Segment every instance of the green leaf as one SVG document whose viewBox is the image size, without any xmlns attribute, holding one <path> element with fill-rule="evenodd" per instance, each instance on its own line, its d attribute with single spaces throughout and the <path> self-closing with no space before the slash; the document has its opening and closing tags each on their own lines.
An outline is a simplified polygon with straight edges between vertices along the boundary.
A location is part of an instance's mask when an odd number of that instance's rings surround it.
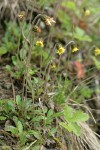
<svg viewBox="0 0 100 150">
<path fill-rule="evenodd" d="M 75 31 L 77 35 L 82 37 L 85 33 L 84 30 L 83 30 L 78 27 L 77 28 L 76 26 Z"/>
<path fill-rule="evenodd" d="M 70 132 L 74 130 L 73 129 L 71 125 L 69 124 L 63 123 L 65 122 L 62 122 L 59 124 Z"/>
<path fill-rule="evenodd" d="M 5 112 L 8 113 L 10 112 L 8 111 L 11 111 L 15 112 L 15 110 L 14 101 L 9 101 L 5 104 L 4 108 L 5 106 Z"/>
<path fill-rule="evenodd" d="M 34 113 L 38 115 L 43 113 L 41 109 L 37 109 L 39 110 L 34 110 Z"/>
<path fill-rule="evenodd" d="M 48 109 L 46 106 L 44 106 L 43 111 L 45 113 L 47 113 Z"/>
<path fill-rule="evenodd" d="M 33 77 L 33 82 L 36 84 L 38 84 L 39 80 L 37 79 L 39 78 Z M 35 73 L 34 71 L 33 75 Z M 33 73 L 33 70 L 32 71 Z"/>
<path fill-rule="evenodd" d="M 95 65 L 98 70 L 100 69 L 100 61 L 97 60 L 95 56 L 94 58 L 92 55 L 93 62 L 94 60 Z"/>
<path fill-rule="evenodd" d="M 33 122 L 39 122 L 39 121 L 44 119 L 44 116 L 37 116 L 33 118 L 32 121 Z"/>
<path fill-rule="evenodd" d="M 84 85 L 84 86 L 80 88 L 80 94 L 86 98 L 90 98 L 92 93 L 94 92 L 93 89 L 89 88 L 88 86 Z"/>
<path fill-rule="evenodd" d="M 44 6 L 44 7 L 51 5 L 49 4 L 54 4 L 56 0 L 48 0 L 50 1 L 46 0 L 38 0 L 37 3 L 39 6 Z M 47 7 L 47 8 L 48 8 L 49 7 Z"/>
<path fill-rule="evenodd" d="M 47 113 L 47 117 L 51 117 L 53 114 L 53 110 L 51 108 Z"/>
<path fill-rule="evenodd" d="M 6 65 L 6 67 L 7 71 L 11 72 L 12 70 L 11 66 L 10 65 Z"/>
<path fill-rule="evenodd" d="M 83 41 L 92 42 L 92 38 L 88 35 L 84 35 L 83 40 L 81 37 L 81 41 Z"/>
<path fill-rule="evenodd" d="M 7 52 L 8 51 L 10 51 L 15 50 L 17 45 L 12 42 L 10 42 L 10 41 L 6 43 Z"/>
<path fill-rule="evenodd" d="M 71 29 L 71 22 L 70 18 L 68 14 L 62 10 L 58 10 L 56 16 L 57 14 L 57 16 L 61 22 L 62 24 L 62 28 L 66 28 L 64 29 L 69 30 Z"/>
<path fill-rule="evenodd" d="M 88 114 L 85 113 L 79 110 L 80 111 L 77 111 L 75 112 L 70 120 L 70 122 L 83 122 L 88 120 L 89 118 Z"/>
<path fill-rule="evenodd" d="M 82 135 L 81 134 L 81 127 L 76 123 L 74 123 L 72 124 L 73 128 L 73 132 L 78 136 Z"/>
<path fill-rule="evenodd" d="M 71 118 L 73 114 L 73 109 L 70 107 L 66 105 L 64 109 L 64 117 L 66 121 L 70 121 Z"/>
<path fill-rule="evenodd" d="M 17 95 L 16 98 L 16 102 L 19 109 L 21 109 L 22 102 L 21 99 L 20 95 Z"/>
<path fill-rule="evenodd" d="M 31 130 L 29 131 L 28 132 L 28 133 L 34 135 L 34 137 L 37 137 L 35 138 L 40 139 L 41 136 L 39 132 L 37 131 Z"/>
<path fill-rule="evenodd" d="M 57 128 L 52 128 L 50 131 L 51 136 L 52 135 L 56 133 L 57 132 Z"/>
<path fill-rule="evenodd" d="M 64 103 L 66 98 L 65 99 L 65 95 L 63 91 L 61 90 L 59 90 L 55 95 L 54 99 L 56 103 L 57 102 L 59 104 L 60 104 Z"/>
<path fill-rule="evenodd" d="M 40 146 L 35 146 L 31 149 L 34 150 L 40 150 Z"/>
<path fill-rule="evenodd" d="M 23 126 L 21 122 L 19 120 L 17 124 L 17 125 L 19 133 L 22 133 L 23 131 Z"/>
<path fill-rule="evenodd" d="M 30 75 L 33 75 L 34 74 L 34 70 L 30 69 L 29 72 Z"/>
<path fill-rule="evenodd" d="M 6 125 L 8 126 L 5 126 L 5 130 L 8 131 L 9 131 L 13 134 L 17 136 L 18 136 L 18 131 L 16 127 L 10 125 Z"/>
<path fill-rule="evenodd" d="M 7 49 L 4 47 L 0 47 L 0 55 L 6 54 L 7 53 Z"/>
<path fill-rule="evenodd" d="M 19 120 L 18 119 L 16 116 L 13 116 L 13 120 L 17 127 L 17 125 Z"/>
<path fill-rule="evenodd" d="M 68 1 L 64 1 L 63 3 L 62 1 L 62 6 L 65 7 L 72 9 L 70 10 L 75 10 L 76 8 L 75 3 L 70 1 L 66 2 Z"/>
<path fill-rule="evenodd" d="M 47 117 L 49 118 L 45 118 L 45 123 L 47 124 L 51 124 L 53 120 L 53 118 Z"/>
<path fill-rule="evenodd" d="M 20 57 L 21 59 L 25 59 L 27 51 L 25 49 L 21 49 L 20 52 Z"/>
<path fill-rule="evenodd" d="M 22 132 L 19 136 L 20 140 L 20 143 L 23 145 L 25 145 L 25 143 L 27 140 L 26 136 L 26 132 Z"/>
<path fill-rule="evenodd" d="M 63 122 L 62 122 L 59 124 L 70 132 L 74 132 L 77 136 L 80 136 L 81 132 L 81 130 L 80 126 L 75 123 L 69 123 L 67 124 Z"/>
<path fill-rule="evenodd" d="M 74 38 L 75 38 L 81 41 L 86 41 L 91 42 L 92 40 L 90 36 L 85 33 L 85 31 L 78 27 L 75 28 Z M 68 33 L 69 36 L 72 36 L 72 33 Z"/>
<path fill-rule="evenodd" d="M 0 120 L 3 121 L 1 120 L 6 120 L 6 117 L 2 116 L 0 116 Z"/>
<path fill-rule="evenodd" d="M 78 41 L 83 41 L 92 42 L 92 38 L 88 35 L 85 33 L 85 31 L 78 27 L 75 28 L 74 38 L 80 40 Z M 71 36 L 72 38 L 73 34 L 74 33 L 70 32 L 66 33 L 65 31 L 65 35 Z"/>
<path fill-rule="evenodd" d="M 60 112 L 53 114 L 52 118 L 53 117 L 54 118 L 59 117 L 63 115 L 63 111 L 61 112 Z"/>
<path fill-rule="evenodd" d="M 16 56 L 12 56 L 12 61 L 15 66 L 18 67 L 17 57 Z"/>
</svg>

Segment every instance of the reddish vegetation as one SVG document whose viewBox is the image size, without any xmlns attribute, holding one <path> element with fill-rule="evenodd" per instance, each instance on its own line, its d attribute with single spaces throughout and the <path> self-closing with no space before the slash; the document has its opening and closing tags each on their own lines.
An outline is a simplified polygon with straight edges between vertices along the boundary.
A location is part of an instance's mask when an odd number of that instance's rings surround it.
<svg viewBox="0 0 100 150">
<path fill-rule="evenodd" d="M 77 77 L 78 79 L 86 77 L 85 76 L 84 68 L 82 64 L 83 63 L 78 62 L 80 61 L 75 61 L 74 64 L 77 75 Z"/>
</svg>

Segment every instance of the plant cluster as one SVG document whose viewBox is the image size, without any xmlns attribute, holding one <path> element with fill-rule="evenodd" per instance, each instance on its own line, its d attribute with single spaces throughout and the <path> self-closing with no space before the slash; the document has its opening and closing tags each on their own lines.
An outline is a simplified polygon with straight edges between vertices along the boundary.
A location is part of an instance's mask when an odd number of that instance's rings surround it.
<svg viewBox="0 0 100 150">
<path fill-rule="evenodd" d="M 56 147 L 58 146 L 63 149 L 65 143 L 62 142 L 60 137 L 66 132 L 72 133 L 77 136 L 81 136 L 82 132 L 80 124 L 83 123 L 89 119 L 89 114 L 83 111 L 87 108 L 83 105 L 81 105 L 84 101 L 91 97 L 94 91 L 93 88 L 90 88 L 90 83 L 88 82 L 89 76 L 88 78 L 89 71 L 86 72 L 83 66 L 81 58 L 79 61 L 80 47 L 80 42 L 86 41 L 91 43 L 92 41 L 91 36 L 87 35 L 83 29 L 77 26 L 74 30 L 74 40 L 70 40 L 68 42 L 53 41 L 49 34 L 54 32 L 56 22 L 54 18 L 47 15 L 41 14 L 37 14 L 35 18 L 28 23 L 27 24 L 26 19 L 27 13 L 23 11 L 18 14 L 18 25 L 15 23 L 6 23 L 7 26 L 5 35 L 2 41 L 0 48 L 0 52 L 1 60 L 4 55 L 10 54 L 11 58 L 10 57 L 11 64 L 6 66 L 6 70 L 11 79 L 20 81 L 21 78 L 22 83 L 20 83 L 21 89 L 21 95 L 15 95 L 13 86 L 13 99 L 6 99 L 0 100 L 0 121 L 4 121 L 4 126 L 2 130 L 3 135 L 10 135 L 12 143 L 15 144 L 12 139 L 16 140 L 17 149 L 26 149 L 39 150 L 42 146 L 46 146 L 51 141 Z M 62 37 L 68 36 L 69 40 L 73 36 L 73 34 L 70 27 L 71 21 L 63 10 L 59 10 L 57 15 L 59 16 L 59 20 L 61 24 L 62 32 Z M 94 55 L 91 54 L 90 59 L 95 63 L 92 63 L 93 67 L 97 69 L 97 73 L 100 68 L 100 63 L 98 59 L 100 54 L 100 50 L 98 46 L 93 45 L 91 49 Z M 62 1 L 61 6 L 72 10 L 76 10 L 76 6 L 74 2 L 70 1 Z M 91 14 L 89 9 L 84 9 L 84 16 L 87 17 Z M 1 145 L 5 146 L 4 141 Z M 77 16 L 80 13 L 77 11 Z M 46 34 L 49 36 L 46 38 Z M 73 56 L 73 62 L 71 60 Z M 45 29 L 43 28 L 45 25 Z M 50 140 L 48 143 L 48 139 Z"/>
</svg>

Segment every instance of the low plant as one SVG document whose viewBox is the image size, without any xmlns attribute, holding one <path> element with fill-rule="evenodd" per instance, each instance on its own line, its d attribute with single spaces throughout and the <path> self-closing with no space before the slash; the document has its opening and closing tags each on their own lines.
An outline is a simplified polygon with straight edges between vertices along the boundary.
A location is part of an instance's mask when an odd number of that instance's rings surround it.
<svg viewBox="0 0 100 150">
<path fill-rule="evenodd" d="M 44 145 L 45 147 L 47 144 L 49 139 L 60 146 L 62 148 L 63 144 L 59 136 L 63 131 L 71 132 L 80 137 L 82 132 L 80 124 L 88 120 L 90 116 L 82 110 L 79 103 L 83 103 L 84 99 L 90 98 L 94 91 L 90 89 L 88 85 L 85 81 L 85 72 L 83 67 L 81 61 L 75 61 L 71 62 L 70 58 L 72 54 L 75 58 L 80 49 L 75 41 L 71 41 L 67 43 L 63 44 L 60 42 L 50 42 L 45 38 L 46 34 L 50 34 L 53 29 L 53 25 L 57 22 L 53 18 L 43 14 L 38 14 L 27 26 L 25 18 L 26 16 L 25 12 L 21 12 L 18 15 L 19 26 L 8 24 L 8 29 L 3 40 L 1 47 L 1 55 L 11 53 L 11 58 L 12 64 L 5 66 L 11 79 L 21 79 L 22 83 L 19 84 L 22 85 L 21 92 L 23 94 L 15 96 L 14 94 L 14 99 L 10 100 L 4 100 L 4 99 L 0 101 L 0 120 L 5 122 L 3 129 L 4 135 L 6 131 L 16 141 L 17 148 L 21 148 L 25 149 L 31 148 L 38 149 Z M 92 42 L 91 37 L 86 34 L 81 28 L 75 27 L 75 37 L 79 42 L 85 41 Z M 69 19 L 63 11 L 59 11 L 60 17 L 60 21 L 64 23 L 62 28 L 66 28 L 66 24 L 65 19 Z M 96 57 L 92 57 L 95 64 L 98 70 L 99 63 Z M 41 28 L 42 23 L 48 31 L 45 31 Z M 72 1 L 71 5 L 71 9 L 75 9 L 74 3 Z M 71 37 L 73 33 L 69 33 L 65 35 Z M 70 75 L 69 70 L 73 71 L 72 72 L 72 76 Z M 64 20 L 63 21 L 62 16 L 64 16 Z M 59 133 L 56 132 L 59 131 Z"/>
</svg>

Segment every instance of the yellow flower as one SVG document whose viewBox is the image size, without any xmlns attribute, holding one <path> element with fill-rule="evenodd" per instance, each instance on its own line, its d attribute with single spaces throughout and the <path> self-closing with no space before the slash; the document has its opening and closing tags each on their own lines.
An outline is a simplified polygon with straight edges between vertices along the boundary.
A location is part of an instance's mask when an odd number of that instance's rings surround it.
<svg viewBox="0 0 100 150">
<path fill-rule="evenodd" d="M 95 48 L 94 52 L 95 50 L 95 56 L 100 55 L 100 49 L 99 48 Z"/>
<path fill-rule="evenodd" d="M 84 12 L 84 14 L 85 16 L 89 16 L 90 14 L 90 10 L 86 9 Z"/>
<path fill-rule="evenodd" d="M 55 63 L 52 63 L 51 66 L 52 69 L 55 69 L 56 67 Z"/>
<path fill-rule="evenodd" d="M 72 50 L 72 52 L 75 52 L 79 50 L 77 47 L 74 47 Z"/>
<path fill-rule="evenodd" d="M 43 41 L 39 40 L 40 41 L 36 41 L 36 45 L 42 47 L 44 47 Z"/>
<path fill-rule="evenodd" d="M 52 23 L 56 23 L 54 19 L 49 17 L 47 17 L 45 21 L 45 22 L 48 26 L 52 26 Z"/>
<path fill-rule="evenodd" d="M 61 45 L 58 49 L 57 53 L 60 55 L 64 53 L 65 51 L 65 50 Z"/>
</svg>

